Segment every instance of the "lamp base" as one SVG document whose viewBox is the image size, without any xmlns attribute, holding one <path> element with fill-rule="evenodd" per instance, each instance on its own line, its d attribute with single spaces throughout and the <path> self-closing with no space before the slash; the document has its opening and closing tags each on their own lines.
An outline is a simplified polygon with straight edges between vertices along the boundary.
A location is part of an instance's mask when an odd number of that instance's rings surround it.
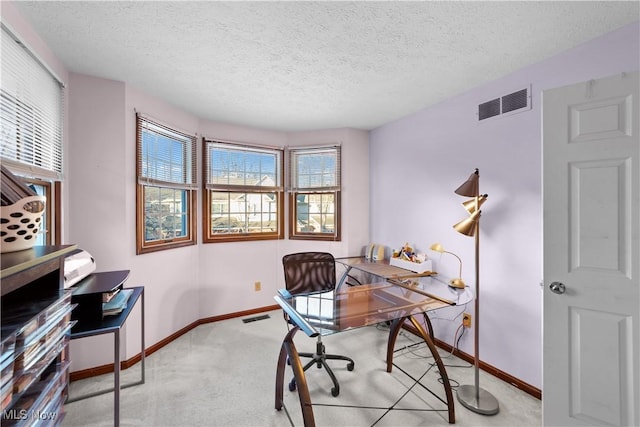
<svg viewBox="0 0 640 427">
<path fill-rule="evenodd" d="M 470 385 L 463 385 L 457 388 L 457 399 L 463 406 L 472 411 L 484 415 L 496 415 L 499 411 L 499 404 L 496 398 L 492 394 L 485 390 L 478 387 L 478 393 L 476 393 L 476 386 Z"/>
<path fill-rule="evenodd" d="M 451 279 L 449 282 L 449 286 L 454 288 L 463 289 L 465 288 L 465 284 L 463 280 L 459 278 L 457 279 Z"/>
</svg>

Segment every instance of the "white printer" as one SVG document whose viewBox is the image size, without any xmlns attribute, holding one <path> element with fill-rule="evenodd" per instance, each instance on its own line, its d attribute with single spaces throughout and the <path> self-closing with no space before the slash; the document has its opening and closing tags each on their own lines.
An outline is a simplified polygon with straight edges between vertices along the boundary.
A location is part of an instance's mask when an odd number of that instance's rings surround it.
<svg viewBox="0 0 640 427">
<path fill-rule="evenodd" d="M 87 251 L 80 249 L 76 249 L 66 256 L 64 264 L 64 289 L 69 288 L 92 273 L 96 268 L 95 260 Z"/>
</svg>

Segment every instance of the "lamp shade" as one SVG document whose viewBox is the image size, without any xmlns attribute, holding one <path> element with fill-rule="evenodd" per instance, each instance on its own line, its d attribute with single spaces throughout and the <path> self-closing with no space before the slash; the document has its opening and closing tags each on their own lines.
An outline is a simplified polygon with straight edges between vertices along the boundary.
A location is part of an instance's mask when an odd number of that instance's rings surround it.
<svg viewBox="0 0 640 427">
<path fill-rule="evenodd" d="M 473 214 L 475 212 L 476 208 L 476 198 L 473 198 L 462 203 L 462 204 L 465 209 L 469 214 Z M 488 196 L 487 194 L 483 194 L 483 195 L 478 196 L 478 209 L 485 202 Z"/>
<path fill-rule="evenodd" d="M 453 228 L 460 233 L 469 236 L 474 236 L 476 233 L 479 220 L 481 212 L 480 210 L 476 211 L 467 218 L 454 225 Z"/>
<path fill-rule="evenodd" d="M 462 185 L 455 190 L 455 193 L 462 196 L 471 197 L 476 197 L 479 192 L 479 171 L 477 168 Z"/>
<path fill-rule="evenodd" d="M 431 251 L 432 250 L 440 253 L 444 253 L 445 251 L 443 247 L 442 247 L 440 243 L 435 243 L 430 246 Z"/>
</svg>

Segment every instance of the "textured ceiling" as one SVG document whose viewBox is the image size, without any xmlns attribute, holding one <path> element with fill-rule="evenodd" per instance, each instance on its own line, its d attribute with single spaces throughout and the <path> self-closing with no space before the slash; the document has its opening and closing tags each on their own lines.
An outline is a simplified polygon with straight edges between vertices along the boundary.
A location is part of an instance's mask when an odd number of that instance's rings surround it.
<svg viewBox="0 0 640 427">
<path fill-rule="evenodd" d="M 309 130 L 345 127 L 372 129 L 507 74 L 639 19 L 639 2 L 572 2 L 477 2 L 291 2 L 139 1 L 129 2 L 107 1 L 18 1 L 16 7 L 70 71 L 124 81 L 201 118 L 277 130 Z"/>
</svg>

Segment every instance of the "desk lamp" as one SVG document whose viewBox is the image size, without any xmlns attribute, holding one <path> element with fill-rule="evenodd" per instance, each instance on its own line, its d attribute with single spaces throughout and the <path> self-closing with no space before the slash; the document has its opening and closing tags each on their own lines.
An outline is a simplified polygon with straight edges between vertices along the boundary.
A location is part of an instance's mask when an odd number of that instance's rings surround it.
<svg viewBox="0 0 640 427">
<path fill-rule="evenodd" d="M 451 252 L 444 250 L 440 243 L 435 243 L 430 246 L 431 250 L 441 253 L 447 253 L 452 255 L 457 258 L 460 264 L 459 274 L 458 278 L 452 279 L 449 282 L 449 286 L 462 289 L 465 287 L 465 284 L 461 277 L 462 275 L 462 261 L 459 256 Z"/>
<path fill-rule="evenodd" d="M 475 385 L 461 385 L 457 391 L 457 399 L 463 406 L 472 411 L 484 415 L 493 415 L 499 413 L 499 405 L 497 399 L 489 392 L 479 387 L 479 322 L 480 318 L 479 311 L 479 299 L 480 295 L 479 280 L 479 229 L 481 212 L 479 208 L 488 196 L 479 194 L 479 170 L 475 169 L 468 179 L 459 187 L 454 192 L 459 195 L 474 198 L 463 203 L 463 206 L 471 216 L 454 225 L 454 229 L 464 235 L 475 237 L 475 277 L 476 281 L 475 300 L 474 357 L 475 379 Z"/>
</svg>

